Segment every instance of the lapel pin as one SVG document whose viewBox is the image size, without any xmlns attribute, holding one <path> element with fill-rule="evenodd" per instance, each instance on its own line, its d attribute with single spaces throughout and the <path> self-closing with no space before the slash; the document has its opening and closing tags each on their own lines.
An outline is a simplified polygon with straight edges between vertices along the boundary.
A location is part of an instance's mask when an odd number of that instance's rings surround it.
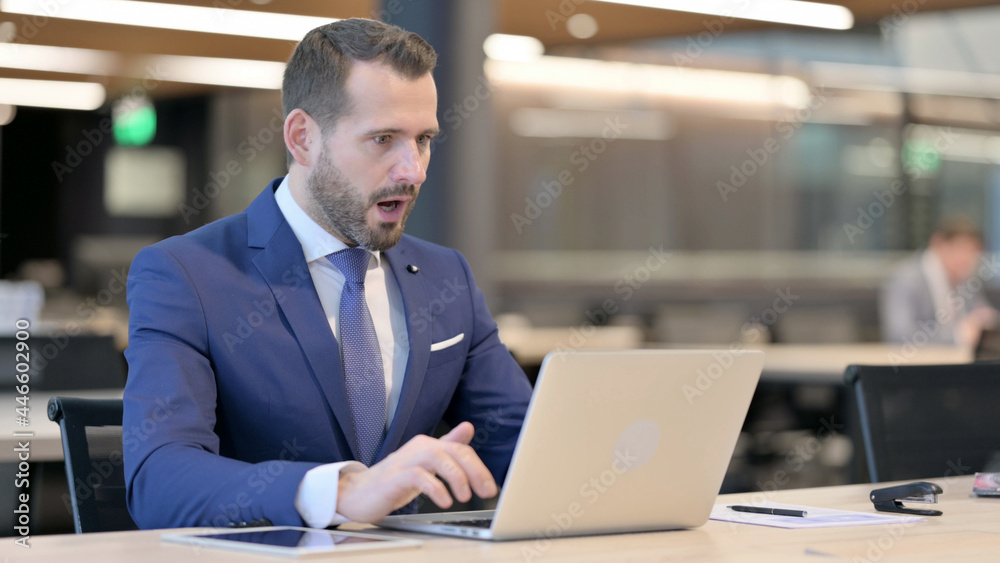
<svg viewBox="0 0 1000 563">
<path fill-rule="evenodd" d="M 406 266 L 406 268 L 410 273 L 415 274 L 419 272 L 419 267 L 416 266 L 412 264 Z"/>
</svg>

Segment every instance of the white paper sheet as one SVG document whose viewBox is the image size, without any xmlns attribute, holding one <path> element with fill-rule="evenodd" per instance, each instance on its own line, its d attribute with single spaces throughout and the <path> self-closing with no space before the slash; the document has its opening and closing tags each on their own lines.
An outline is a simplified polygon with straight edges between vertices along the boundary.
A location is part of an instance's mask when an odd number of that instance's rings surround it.
<svg viewBox="0 0 1000 563">
<path fill-rule="evenodd" d="M 709 519 L 730 522 L 786 528 L 815 528 L 890 524 L 895 523 L 911 523 L 925 519 L 918 516 L 894 515 L 872 512 L 862 512 L 839 510 L 808 506 L 763 502 L 748 505 L 772 508 L 781 508 L 807 511 L 807 517 L 797 517 L 739 512 L 730 509 L 727 504 L 717 504 L 713 508 Z"/>
</svg>

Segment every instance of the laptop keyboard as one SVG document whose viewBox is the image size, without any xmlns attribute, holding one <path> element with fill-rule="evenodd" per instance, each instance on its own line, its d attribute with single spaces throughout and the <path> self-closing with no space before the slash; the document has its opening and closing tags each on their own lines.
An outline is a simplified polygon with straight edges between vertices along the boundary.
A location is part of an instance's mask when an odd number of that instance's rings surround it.
<svg viewBox="0 0 1000 563">
<path fill-rule="evenodd" d="M 492 519 L 473 519 L 469 520 L 447 521 L 434 522 L 437 524 L 447 525 L 464 526 L 482 528 L 490 528 L 492 523 Z"/>
</svg>

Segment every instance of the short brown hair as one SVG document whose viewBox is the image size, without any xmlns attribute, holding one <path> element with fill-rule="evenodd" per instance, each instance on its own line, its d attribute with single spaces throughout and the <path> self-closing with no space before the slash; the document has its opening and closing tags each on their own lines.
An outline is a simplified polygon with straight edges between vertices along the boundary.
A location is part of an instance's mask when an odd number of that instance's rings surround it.
<svg viewBox="0 0 1000 563">
<path fill-rule="evenodd" d="M 983 242 L 983 234 L 977 223 L 967 216 L 961 215 L 946 217 L 937 226 L 933 236 L 946 241 L 949 241 L 957 237 L 968 237 L 977 240 L 981 245 Z"/>
<path fill-rule="evenodd" d="M 285 117 L 297 107 L 306 112 L 319 124 L 325 135 L 333 127 L 337 119 L 347 110 L 349 101 L 345 92 L 346 80 L 354 60 L 378 60 L 387 64 L 400 75 L 410 79 L 416 79 L 433 70 L 436 64 L 437 55 L 433 48 L 420 36 L 396 26 L 369 19 L 351 18 L 324 25 L 310 31 L 296 47 L 285 69 L 282 87 L 282 104 Z"/>
</svg>

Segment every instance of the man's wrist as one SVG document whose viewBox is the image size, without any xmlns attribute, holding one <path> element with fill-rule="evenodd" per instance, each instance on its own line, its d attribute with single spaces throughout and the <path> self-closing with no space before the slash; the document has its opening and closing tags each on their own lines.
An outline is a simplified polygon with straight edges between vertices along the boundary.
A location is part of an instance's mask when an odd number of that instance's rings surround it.
<svg viewBox="0 0 1000 563">
<path fill-rule="evenodd" d="M 356 461 L 345 461 L 318 466 L 307 472 L 301 481 L 295 500 L 295 507 L 307 526 L 315 528 L 323 528 L 351 521 L 336 512 L 341 477 L 367 469 L 364 465 Z"/>
</svg>

